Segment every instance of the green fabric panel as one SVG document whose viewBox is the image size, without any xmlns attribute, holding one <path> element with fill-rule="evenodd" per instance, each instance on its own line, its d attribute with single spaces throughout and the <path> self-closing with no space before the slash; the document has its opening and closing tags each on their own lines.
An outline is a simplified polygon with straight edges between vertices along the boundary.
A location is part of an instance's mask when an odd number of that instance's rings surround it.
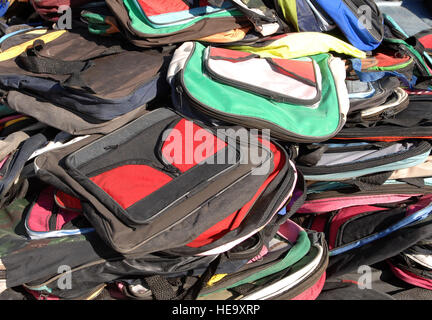
<svg viewBox="0 0 432 320">
<path fill-rule="evenodd" d="M 0 117 L 2 117 L 7 116 L 12 114 L 17 113 L 16 111 L 10 108 L 6 105 L 4 105 L 0 104 Z"/>
<path fill-rule="evenodd" d="M 296 0 L 278 0 L 278 3 L 283 15 L 287 21 L 292 23 L 297 30 L 299 32 L 298 19 L 296 7 Z"/>
<path fill-rule="evenodd" d="M 164 28 L 154 28 L 150 25 L 148 20 L 134 0 L 124 0 L 124 4 L 128 11 L 131 22 L 131 26 L 136 30 L 142 33 L 147 34 L 159 34 L 164 35 L 177 32 L 190 27 L 200 20 L 207 18 L 217 18 L 233 16 L 241 16 L 243 15 L 240 11 L 236 10 L 232 10 L 219 12 L 198 17 L 189 23 L 166 27 Z"/>
<path fill-rule="evenodd" d="M 311 247 L 311 243 L 306 231 L 302 230 L 299 234 L 298 238 L 294 246 L 290 249 L 285 257 L 279 262 L 273 265 L 266 269 L 256 273 L 244 279 L 233 284 L 228 287 L 220 289 L 214 292 L 207 294 L 208 295 L 224 290 L 242 285 L 243 284 L 250 283 L 281 271 L 293 265 L 299 261 L 308 254 Z"/>
<path fill-rule="evenodd" d="M 266 269 L 240 281 L 234 284 L 227 288 L 227 289 L 241 285 L 246 283 L 250 283 L 257 280 L 276 273 L 281 271 L 293 265 L 299 261 L 306 256 L 309 251 L 311 247 L 311 243 L 306 232 L 304 231 L 300 231 L 298 239 L 294 246 L 283 259 L 283 260 L 276 264 Z"/>
<path fill-rule="evenodd" d="M 339 103 L 335 85 L 331 71 L 328 65 L 329 54 L 320 54 L 311 57 L 319 64 L 322 76 L 322 101 L 318 107 L 314 109 L 304 106 L 277 102 L 269 100 L 264 97 L 224 84 L 215 81 L 206 75 L 202 61 L 205 48 L 202 44 L 196 42 L 196 48 L 184 71 L 184 83 L 186 88 L 194 98 L 212 109 L 234 117 L 239 116 L 244 116 L 252 118 L 263 119 L 276 125 L 286 131 L 310 138 L 331 136 L 337 130 L 340 119 Z"/>
<path fill-rule="evenodd" d="M 108 34 L 107 31 L 108 30 L 112 27 L 108 25 L 93 24 L 95 25 L 89 24 L 88 27 L 89 32 L 93 34 L 100 35 L 106 35 Z"/>
<path fill-rule="evenodd" d="M 368 69 L 368 70 L 377 71 L 397 71 L 404 68 L 415 62 L 412 60 L 409 61 L 403 64 L 393 66 L 383 67 L 375 66 Z"/>
</svg>

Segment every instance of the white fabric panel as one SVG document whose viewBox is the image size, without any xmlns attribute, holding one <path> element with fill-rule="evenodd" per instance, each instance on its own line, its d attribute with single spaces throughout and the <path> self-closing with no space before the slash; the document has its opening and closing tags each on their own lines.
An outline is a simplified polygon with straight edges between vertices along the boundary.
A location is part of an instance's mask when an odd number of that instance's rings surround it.
<svg viewBox="0 0 432 320">
<path fill-rule="evenodd" d="M 343 164 L 348 163 L 352 163 L 369 160 L 375 159 L 381 157 L 406 151 L 410 149 L 414 145 L 411 143 L 403 143 L 405 144 L 398 143 L 382 149 L 378 150 L 353 151 L 351 152 L 329 153 L 325 153 L 315 166 L 323 166 Z"/>
<path fill-rule="evenodd" d="M 177 73 L 183 69 L 190 54 L 191 54 L 193 47 L 193 42 L 185 42 L 175 51 L 167 72 L 167 79 L 168 83 L 171 83 L 173 78 Z"/>
<path fill-rule="evenodd" d="M 52 141 L 49 141 L 48 144 L 41 148 L 36 150 L 30 157 L 29 160 L 34 158 L 46 152 L 57 149 L 62 148 L 75 143 L 79 141 L 88 137 L 89 137 L 89 135 L 81 136 L 76 137 L 68 141 L 67 140 L 72 136 L 68 137 L 61 136 L 62 132 L 54 139 L 56 140 Z"/>
<path fill-rule="evenodd" d="M 226 60 L 208 59 L 208 67 L 215 73 L 223 77 L 248 86 L 252 86 L 265 89 L 274 92 L 276 96 L 285 96 L 306 101 L 315 99 L 320 93 L 315 87 L 307 85 L 289 76 L 276 72 L 272 67 L 265 59 L 257 58 L 252 59 L 239 62 L 231 62 Z M 319 68 L 313 60 L 309 59 L 309 61 L 313 61 L 314 66 L 317 77 L 318 84 L 321 84 L 321 76 Z"/>
<path fill-rule="evenodd" d="M 428 254 L 406 254 L 407 257 L 419 264 L 428 269 L 432 269 L 432 254 L 426 255 Z"/>
<path fill-rule="evenodd" d="M 366 109 L 361 112 L 361 116 L 364 117 L 370 116 L 381 113 L 382 112 L 387 109 L 390 109 L 396 107 L 401 104 L 404 100 L 408 99 L 408 93 L 404 90 L 401 88 L 396 88 L 395 90 L 396 98 L 380 106 L 374 107 L 367 109 Z"/>
<path fill-rule="evenodd" d="M 349 110 L 350 106 L 348 90 L 345 83 L 346 77 L 345 63 L 342 60 L 342 59 L 331 56 L 329 59 L 329 65 L 333 75 L 337 92 L 342 120 L 341 120 L 344 124 L 346 121 L 346 116 Z"/>
</svg>

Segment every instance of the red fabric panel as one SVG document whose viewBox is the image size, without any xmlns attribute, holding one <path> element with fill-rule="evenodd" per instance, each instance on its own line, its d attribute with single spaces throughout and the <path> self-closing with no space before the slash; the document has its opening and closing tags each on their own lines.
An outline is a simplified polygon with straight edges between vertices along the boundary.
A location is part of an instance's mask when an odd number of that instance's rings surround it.
<svg viewBox="0 0 432 320">
<path fill-rule="evenodd" d="M 59 190 L 57 190 L 54 195 L 54 199 L 57 205 L 61 208 L 74 211 L 82 211 L 82 207 L 81 202 L 78 198 L 75 197 L 65 193 Z"/>
<path fill-rule="evenodd" d="M 379 68 L 380 67 L 386 67 L 393 66 L 405 63 L 409 61 L 410 59 L 409 55 L 402 58 L 397 58 L 393 56 L 387 55 L 383 53 L 377 53 L 375 57 L 377 59 Z"/>
<path fill-rule="evenodd" d="M 191 121 L 181 119 L 171 131 L 162 147 L 162 154 L 166 161 L 167 161 L 182 172 L 185 172 L 216 153 L 226 147 L 226 143 L 218 138 L 210 132 L 202 128 Z"/>
<path fill-rule="evenodd" d="M 81 212 L 65 210 L 64 209 L 60 209 L 60 210 L 58 213 L 56 221 L 56 230 L 60 230 L 62 229 L 64 225 L 81 215 Z"/>
<path fill-rule="evenodd" d="M 36 202 L 32 208 L 29 214 L 28 225 L 31 230 L 39 232 L 46 232 L 51 231 L 49 225 L 49 221 L 51 217 L 56 204 L 53 201 L 55 189 L 51 186 L 44 189 L 40 194 Z M 57 214 L 56 226 L 56 230 L 61 230 L 64 225 L 81 214 L 80 212 L 64 210 L 60 208 Z"/>
<path fill-rule="evenodd" d="M 281 66 L 277 70 L 282 74 L 284 74 L 293 78 L 297 78 L 296 75 L 303 78 L 316 83 L 316 79 L 315 74 L 314 65 L 312 61 L 302 61 L 286 59 L 281 59 L 273 58 L 272 60 L 277 66 Z"/>
<path fill-rule="evenodd" d="M 223 237 L 226 233 L 239 227 L 239 226 L 255 202 L 264 190 L 280 171 L 284 167 L 286 159 L 282 157 L 281 151 L 271 142 L 265 141 L 266 145 L 270 144 L 270 148 L 274 156 L 274 170 L 260 187 L 257 192 L 249 202 L 239 210 L 233 213 L 232 214 L 204 232 L 186 246 L 197 248 L 213 242 Z"/>
<path fill-rule="evenodd" d="M 0 170 L 2 168 L 9 158 L 10 157 L 10 153 L 9 155 L 7 155 L 4 159 L 0 161 Z"/>
<path fill-rule="evenodd" d="M 322 291 L 323 288 L 326 280 L 326 273 L 324 272 L 320 279 L 311 287 L 299 295 L 292 299 L 290 300 L 316 300 Z"/>
<path fill-rule="evenodd" d="M 432 194 L 427 194 L 420 198 L 418 202 L 412 205 L 408 206 L 407 211 L 407 216 L 409 216 L 419 211 L 428 206 L 432 203 Z"/>
<path fill-rule="evenodd" d="M 365 206 L 358 206 L 341 209 L 337 215 L 332 220 L 329 232 L 329 249 L 334 249 L 338 231 L 343 224 L 350 219 L 358 215 L 366 212 L 377 211 L 383 211 L 388 209 L 372 206 L 363 205 Z"/>
<path fill-rule="evenodd" d="M 303 228 L 292 221 L 291 220 L 287 220 L 286 222 L 279 226 L 278 235 L 291 242 L 291 243 L 295 243 L 297 241 L 299 233 L 303 230 Z"/>
<path fill-rule="evenodd" d="M 432 34 L 430 34 L 425 36 L 424 36 L 419 39 L 420 43 L 427 49 L 432 49 Z"/>
<path fill-rule="evenodd" d="M 432 290 L 432 280 L 426 278 L 422 278 L 415 274 L 407 270 L 403 270 L 396 267 L 388 261 L 391 270 L 395 275 L 395 276 L 399 278 L 405 282 L 413 285 L 417 287 L 426 288 L 424 289 Z"/>
<path fill-rule="evenodd" d="M 328 215 L 326 214 L 323 214 L 316 216 L 313 220 L 311 227 L 311 231 L 312 230 L 320 232 L 324 232 L 326 224 L 328 220 Z"/>
<path fill-rule="evenodd" d="M 90 179 L 113 198 L 121 207 L 125 209 L 157 190 L 171 181 L 173 179 L 166 174 L 151 167 L 146 165 L 126 165 L 109 170 Z"/>
<path fill-rule="evenodd" d="M 258 57 L 256 54 L 252 54 L 250 53 L 237 50 L 224 49 L 224 48 L 211 47 L 210 50 L 210 58 L 223 58 L 232 62 L 239 62 L 235 60 L 243 61 L 247 58 L 251 58 Z"/>
<path fill-rule="evenodd" d="M 385 195 L 377 195 L 361 196 L 343 197 L 339 197 L 327 199 L 323 199 L 306 201 L 302 207 L 296 212 L 299 214 L 318 213 L 331 212 L 329 211 L 339 210 L 348 207 L 364 205 L 370 205 L 380 203 L 392 203 L 406 200 L 414 196 L 420 196 L 421 194 L 389 194 Z"/>
<path fill-rule="evenodd" d="M 151 16 L 163 14 L 170 13 L 178 12 L 188 10 L 192 8 L 192 6 L 188 5 L 186 1 L 182 0 L 138 0 L 138 2 L 144 12 L 146 16 Z M 208 1 L 199 0 L 200 6 L 208 6 Z"/>
<path fill-rule="evenodd" d="M 49 220 L 52 214 L 53 207 L 54 203 L 53 204 L 54 187 L 49 187 L 42 190 L 38 197 L 29 214 L 28 225 L 31 230 L 39 232 L 44 232 L 49 231 Z"/>
</svg>

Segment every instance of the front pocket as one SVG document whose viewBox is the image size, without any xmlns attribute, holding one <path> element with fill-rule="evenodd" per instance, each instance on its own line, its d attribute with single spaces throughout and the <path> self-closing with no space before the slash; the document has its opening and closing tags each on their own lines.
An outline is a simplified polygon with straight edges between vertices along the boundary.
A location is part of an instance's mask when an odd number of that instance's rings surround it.
<svg viewBox="0 0 432 320">
<path fill-rule="evenodd" d="M 358 212 L 340 221 L 331 228 L 330 237 L 330 242 L 333 242 L 333 248 L 341 247 L 373 235 L 382 232 L 399 221 L 406 217 L 406 207 L 391 209 L 371 206 L 371 207 L 358 208 L 360 212 Z M 356 208 L 349 208 L 339 211 L 340 215 L 345 215 L 347 211 L 356 210 Z"/>
<path fill-rule="evenodd" d="M 362 29 L 359 31 L 367 32 L 377 41 L 382 41 L 384 34 L 383 17 L 378 7 L 374 1 L 368 0 L 342 0 L 359 21 L 359 29 Z M 364 6 L 368 6 L 370 9 L 370 11 L 366 11 L 361 8 Z M 366 18 L 366 22 L 367 26 L 363 26 L 364 25 L 360 23 Z"/>
<path fill-rule="evenodd" d="M 172 179 L 169 175 L 147 165 L 131 164 L 117 167 L 92 177 L 89 179 L 108 194 L 124 209 L 126 209 L 138 201 L 156 191 L 171 181 Z"/>
<path fill-rule="evenodd" d="M 260 58 L 258 55 L 240 51 L 221 48 L 208 47 L 204 54 L 204 62 L 205 68 L 210 77 L 219 82 L 266 97 L 274 101 L 302 105 L 312 108 L 318 107 L 321 97 L 321 73 L 315 61 L 310 58 L 305 58 L 297 60 L 269 58 Z"/>
<path fill-rule="evenodd" d="M 179 3 L 177 4 L 170 0 L 168 4 L 165 8 L 158 6 L 164 3 L 159 0 L 157 1 L 149 1 L 137 0 L 137 5 L 153 27 L 159 28 L 188 23 L 208 14 L 216 13 L 224 11 L 233 7 L 232 3 L 226 1 L 219 7 L 210 6 L 207 1 L 201 1 L 190 4 L 182 0 L 175 1 Z"/>
<path fill-rule="evenodd" d="M 229 136 L 226 142 L 209 129 L 204 128 L 193 122 L 180 118 L 173 118 L 171 112 L 162 111 L 151 114 L 159 121 L 154 122 L 149 114 L 138 119 L 114 133 L 97 140 L 69 156 L 66 163 L 70 170 L 70 174 L 126 225 L 135 227 L 136 225 L 149 224 L 157 218 L 164 221 L 171 221 L 176 214 L 180 215 L 189 213 L 196 209 L 192 203 L 197 203 L 198 199 L 205 200 L 212 196 L 209 190 L 221 186 L 226 182 L 214 183 L 219 176 L 234 171 L 240 166 L 241 156 L 238 143 Z M 165 120 L 159 115 L 167 113 L 171 116 Z M 184 209 L 175 211 L 175 207 Z"/>
<path fill-rule="evenodd" d="M 395 170 L 414 166 L 425 161 L 431 149 L 431 145 L 425 141 L 417 142 L 388 143 L 383 146 L 366 144 L 365 143 L 351 144 L 341 144 L 338 150 L 338 144 L 321 144 L 327 149 L 314 165 L 297 165 L 308 180 L 320 179 L 344 180 L 368 174 Z M 344 152 L 345 147 L 350 145 L 354 147 L 358 146 L 363 148 L 364 151 L 351 151 Z"/>
</svg>

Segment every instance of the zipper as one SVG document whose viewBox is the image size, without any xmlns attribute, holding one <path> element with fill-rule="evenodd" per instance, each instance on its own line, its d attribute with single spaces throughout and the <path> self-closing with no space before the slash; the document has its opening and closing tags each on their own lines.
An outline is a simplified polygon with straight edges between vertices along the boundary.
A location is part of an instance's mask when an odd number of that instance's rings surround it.
<svg viewBox="0 0 432 320">
<path fill-rule="evenodd" d="M 334 27 L 335 23 L 332 18 L 328 15 L 326 11 L 322 9 L 322 7 L 318 4 L 317 0 L 310 0 L 311 4 L 315 7 L 316 11 L 320 14 L 322 19 L 326 21 L 327 24 L 331 26 L 332 24 Z M 312 11 L 314 11 L 313 8 Z"/>
<path fill-rule="evenodd" d="M 412 157 L 421 155 L 425 153 L 431 149 L 431 145 L 425 141 L 421 141 L 418 145 L 413 147 L 413 148 L 401 153 L 393 154 L 376 159 L 368 160 L 361 162 L 354 163 L 342 164 L 331 166 L 310 167 L 298 165 L 298 166 L 302 173 L 306 175 L 314 175 L 335 173 L 348 171 L 355 170 L 361 170 L 388 164 L 408 159 Z"/>
<path fill-rule="evenodd" d="M 66 274 L 70 274 L 79 270 L 110 261 L 109 259 L 100 259 L 80 266 L 72 269 L 71 271 L 64 273 L 59 274 L 41 283 L 34 285 L 24 284 L 22 285 L 31 290 L 35 290 L 41 287 L 47 286 L 60 278 Z M 111 261 L 117 261 L 120 259 L 114 259 Z"/>
<path fill-rule="evenodd" d="M 107 167 L 100 168 L 98 169 L 85 174 L 86 177 L 92 177 L 110 170 L 124 165 L 133 164 L 140 164 L 147 165 L 153 168 L 165 173 L 171 177 L 174 178 L 178 177 L 181 173 L 178 169 L 174 167 L 170 167 L 165 165 L 161 166 L 151 161 L 150 161 L 143 159 L 128 159 L 127 161 L 123 161 L 118 163 L 116 163 Z"/>
<path fill-rule="evenodd" d="M 371 115 L 363 116 L 362 119 L 366 121 L 378 121 L 382 119 L 389 119 L 393 117 L 407 108 L 409 104 L 409 99 L 405 100 L 407 101 L 401 103 L 398 105 L 393 107 L 387 108 L 381 111 Z"/>
<path fill-rule="evenodd" d="M 379 150 L 383 148 L 383 146 L 378 144 L 370 143 L 360 145 L 357 143 L 340 143 L 341 145 L 343 144 L 344 146 L 329 146 L 327 151 L 325 152 L 330 154 L 334 153 L 347 152 L 360 151 Z M 329 144 L 330 143 L 318 143 L 317 146 L 325 146 Z M 389 143 L 384 146 L 385 147 L 390 146 L 394 143 Z M 334 144 L 338 144 L 336 141 Z"/>
<path fill-rule="evenodd" d="M 379 30 L 383 30 L 383 25 L 381 25 L 377 24 L 374 18 L 378 15 L 378 17 L 382 16 L 379 11 L 375 10 L 377 7 L 375 3 L 365 0 L 361 2 L 365 2 L 371 9 L 372 13 L 372 18 L 367 20 L 372 24 L 373 27 L 372 30 L 365 28 L 372 37 L 377 41 L 382 41 L 384 33 L 383 31 L 381 34 L 377 31 Z M 359 6 L 355 4 L 352 0 L 343 0 L 343 1 L 356 17 L 359 19 L 363 18 L 363 16 L 359 14 Z"/>
<path fill-rule="evenodd" d="M 316 200 L 320 200 L 344 197 L 363 196 L 385 195 L 388 194 L 426 194 L 432 192 L 432 187 L 428 187 L 426 186 L 420 189 L 420 188 L 410 186 L 404 183 L 397 185 L 385 185 L 381 186 L 378 190 L 366 191 L 359 191 L 354 188 L 350 186 L 343 188 L 337 189 L 341 191 L 334 190 L 326 191 L 319 193 L 309 194 L 307 199 L 311 201 Z"/>
<path fill-rule="evenodd" d="M 330 251 L 330 255 L 334 256 L 335 255 L 331 252 L 338 251 L 337 255 L 345 254 L 345 253 L 355 249 L 357 248 L 352 248 L 348 250 L 346 248 L 344 251 L 340 252 L 339 251 L 354 244 L 362 241 L 376 236 L 382 233 L 385 230 L 382 230 L 366 236 L 351 242 L 342 245 L 338 247 L 331 250 Z M 411 222 L 411 223 L 401 228 L 398 228 L 395 232 L 402 230 L 406 228 L 411 227 L 427 222 L 431 222 L 432 220 L 432 215 L 429 215 L 425 218 L 423 218 L 419 220 Z M 372 241 L 378 241 L 382 239 L 383 237 L 379 238 Z M 392 233 L 388 233 L 388 234 L 384 236 L 385 237 Z M 370 243 L 372 242 L 367 242 L 369 243 L 362 244 L 365 245 Z M 425 208 L 421 209 L 422 210 Z"/>
</svg>

